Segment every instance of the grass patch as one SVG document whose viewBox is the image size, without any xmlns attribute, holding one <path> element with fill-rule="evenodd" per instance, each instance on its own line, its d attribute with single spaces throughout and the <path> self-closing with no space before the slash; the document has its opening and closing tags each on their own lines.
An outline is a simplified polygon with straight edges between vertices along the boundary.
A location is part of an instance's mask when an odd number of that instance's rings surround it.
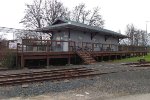
<svg viewBox="0 0 150 100">
<path fill-rule="evenodd" d="M 127 58 L 119 60 L 115 60 L 114 62 L 136 62 L 140 59 L 145 59 L 146 61 L 150 61 L 150 53 L 147 53 L 149 54 L 145 56 L 135 57 Z"/>
</svg>

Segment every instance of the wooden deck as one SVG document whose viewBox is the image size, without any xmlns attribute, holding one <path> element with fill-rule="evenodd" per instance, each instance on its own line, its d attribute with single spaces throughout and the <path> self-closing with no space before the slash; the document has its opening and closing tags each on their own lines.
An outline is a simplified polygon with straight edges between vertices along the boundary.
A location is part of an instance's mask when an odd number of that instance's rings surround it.
<svg viewBox="0 0 150 100">
<path fill-rule="evenodd" d="M 18 62 L 17 60 L 18 64 L 20 61 L 21 67 L 24 67 L 25 63 L 25 60 L 38 59 L 43 59 L 47 60 L 47 66 L 49 66 L 49 59 L 52 58 L 57 58 L 68 59 L 68 64 L 70 64 L 71 60 L 70 62 L 71 58 L 77 57 L 77 56 L 76 52 L 47 52 L 49 53 L 41 52 L 33 52 L 35 53 L 29 52 L 25 52 L 23 53 L 18 53 L 17 58 L 18 58 Z M 128 57 L 142 56 L 147 55 L 147 52 L 145 51 L 138 51 L 140 52 L 136 51 L 129 52 L 127 51 L 120 51 L 118 52 L 92 52 L 92 57 L 98 61 L 103 61 L 105 57 L 106 58 L 108 59 L 106 60 L 111 60 L 120 59 Z M 59 64 L 59 61 L 58 62 Z"/>
<path fill-rule="evenodd" d="M 76 52 L 71 51 L 69 52 L 47 52 L 49 53 L 45 52 L 36 52 L 32 53 L 34 52 L 29 52 L 19 53 L 16 55 L 21 56 L 23 55 L 24 57 L 24 59 L 32 59 L 30 58 L 35 59 L 47 58 L 47 56 L 50 58 L 68 58 L 69 54 L 71 56 L 69 57 L 74 57 L 76 54 Z M 145 51 L 131 51 L 133 52 L 129 51 L 131 52 L 127 51 L 123 51 L 111 52 L 101 52 L 95 51 L 94 53 L 93 51 L 91 55 L 94 57 L 98 57 L 101 56 L 99 57 L 104 56 L 113 56 L 117 55 L 122 56 L 127 56 L 129 55 L 130 57 L 135 56 L 140 56 L 145 55 L 148 53 Z"/>
<path fill-rule="evenodd" d="M 87 52 L 97 61 L 102 61 L 106 59 L 107 57 L 107 60 L 121 59 L 123 58 L 137 56 L 142 56 L 147 55 L 147 49 L 146 47 L 138 46 L 126 46 L 109 44 L 93 43 L 79 42 L 77 43 L 73 41 L 60 41 L 42 40 L 25 40 L 24 39 L 23 44 L 18 44 L 17 47 L 17 61 L 18 66 L 23 67 L 26 65 L 26 60 L 45 60 L 46 64 L 46 66 L 49 66 L 51 61 L 49 60 L 51 59 L 55 59 L 55 60 L 59 59 L 59 61 L 57 61 L 58 64 L 60 60 L 59 58 L 63 59 L 67 59 L 67 64 L 71 64 L 72 57 L 73 58 L 80 59 L 80 58 L 76 51 L 83 51 Z M 66 46 L 67 44 L 67 48 Z"/>
</svg>

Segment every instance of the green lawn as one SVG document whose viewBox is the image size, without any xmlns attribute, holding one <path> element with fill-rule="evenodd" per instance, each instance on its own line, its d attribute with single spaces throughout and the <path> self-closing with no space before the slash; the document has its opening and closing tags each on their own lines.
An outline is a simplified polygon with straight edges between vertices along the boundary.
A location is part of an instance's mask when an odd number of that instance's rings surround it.
<svg viewBox="0 0 150 100">
<path fill-rule="evenodd" d="M 115 60 L 114 62 L 136 62 L 140 59 L 145 59 L 146 61 L 150 61 L 150 53 L 147 53 L 149 54 L 145 56 L 135 57 L 127 58 L 119 60 Z"/>
</svg>

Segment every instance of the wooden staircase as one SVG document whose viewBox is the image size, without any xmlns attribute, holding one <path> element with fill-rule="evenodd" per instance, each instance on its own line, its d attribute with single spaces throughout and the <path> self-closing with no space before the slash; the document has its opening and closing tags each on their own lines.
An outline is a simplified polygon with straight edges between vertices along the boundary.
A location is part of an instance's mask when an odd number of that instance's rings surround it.
<svg viewBox="0 0 150 100">
<path fill-rule="evenodd" d="M 92 57 L 90 53 L 85 51 L 76 51 L 77 54 L 79 54 L 77 55 L 81 57 L 85 64 L 95 64 L 96 62 L 96 60 Z"/>
</svg>

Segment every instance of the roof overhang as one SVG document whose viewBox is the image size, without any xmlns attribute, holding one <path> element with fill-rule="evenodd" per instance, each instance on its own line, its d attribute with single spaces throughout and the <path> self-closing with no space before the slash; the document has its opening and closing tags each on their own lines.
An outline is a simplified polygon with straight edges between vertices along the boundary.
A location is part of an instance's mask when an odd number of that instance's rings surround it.
<svg viewBox="0 0 150 100">
<path fill-rule="evenodd" d="M 120 38 L 129 38 L 125 35 L 123 35 L 119 33 L 112 31 L 101 28 L 94 27 L 86 25 L 87 26 L 76 25 L 69 23 L 61 23 L 63 24 L 59 24 L 53 25 L 39 29 L 35 30 L 38 32 L 47 32 L 45 33 L 50 32 L 58 31 L 63 30 L 64 30 L 68 29 L 81 31 L 85 32 L 94 33 L 98 33 L 102 35 L 109 35 Z"/>
</svg>

